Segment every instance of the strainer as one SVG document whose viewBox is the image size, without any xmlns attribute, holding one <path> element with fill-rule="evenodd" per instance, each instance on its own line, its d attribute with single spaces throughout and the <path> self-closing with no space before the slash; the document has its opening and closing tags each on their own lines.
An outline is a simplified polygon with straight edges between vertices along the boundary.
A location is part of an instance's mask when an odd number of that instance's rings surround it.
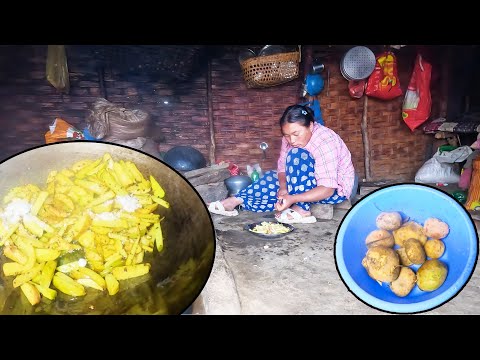
<svg viewBox="0 0 480 360">
<path fill-rule="evenodd" d="M 340 69 L 343 76 L 349 81 L 354 80 L 361 80 L 365 79 L 369 77 L 373 71 L 375 67 L 376 59 L 374 54 L 368 47 L 362 46 L 356 46 L 347 51 L 347 52 L 343 57 L 340 64 Z"/>
</svg>

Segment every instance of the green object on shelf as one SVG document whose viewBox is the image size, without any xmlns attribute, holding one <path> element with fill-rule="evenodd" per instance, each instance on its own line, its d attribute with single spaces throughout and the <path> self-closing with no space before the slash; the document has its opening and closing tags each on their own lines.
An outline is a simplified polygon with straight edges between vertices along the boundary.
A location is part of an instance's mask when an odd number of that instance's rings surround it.
<svg viewBox="0 0 480 360">
<path fill-rule="evenodd" d="M 458 191 L 453 192 L 452 196 L 459 202 L 462 204 L 465 204 L 466 202 L 467 196 L 465 192 L 460 190 Z"/>
<path fill-rule="evenodd" d="M 444 152 L 445 151 L 451 151 L 456 149 L 457 147 L 458 146 L 447 145 L 443 145 L 438 148 L 438 149 L 440 153 L 440 154 Z"/>
<path fill-rule="evenodd" d="M 251 174 L 251 178 L 253 182 L 257 181 L 259 178 L 259 174 L 256 169 L 254 169 Z"/>
</svg>

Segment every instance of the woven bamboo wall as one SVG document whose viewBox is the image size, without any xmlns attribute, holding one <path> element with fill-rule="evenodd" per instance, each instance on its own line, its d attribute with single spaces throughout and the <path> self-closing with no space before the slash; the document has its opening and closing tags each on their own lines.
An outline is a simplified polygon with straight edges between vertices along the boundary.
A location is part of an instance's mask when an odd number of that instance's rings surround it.
<svg viewBox="0 0 480 360">
<path fill-rule="evenodd" d="M 97 98 L 102 96 L 97 69 L 98 65 L 88 46 L 66 46 L 70 76 L 70 95 L 60 95 L 45 79 L 46 45 L 24 46 L 0 46 L 0 147 L 0 157 L 3 159 L 18 152 L 44 143 L 44 134 L 55 117 L 61 117 L 79 128 L 83 127 L 86 112 Z M 301 78 L 282 85 L 263 89 L 246 89 L 234 46 L 220 56 L 212 58 L 211 66 L 213 115 L 216 143 L 216 159 L 234 161 L 244 172 L 247 164 L 260 163 L 264 169 L 275 168 L 281 140 L 278 120 L 286 106 L 300 101 Z M 166 151 L 176 145 L 190 145 L 201 151 L 208 160 L 210 138 L 209 127 L 206 71 L 200 72 L 189 81 L 167 82 L 145 75 L 126 76 L 111 69 L 105 69 L 105 83 L 108 100 L 131 109 L 137 108 L 150 112 L 153 124 L 148 134 L 160 140 L 159 151 Z M 423 162 L 429 137 L 417 131 L 412 134 L 400 118 L 402 97 L 386 103 L 369 98 L 368 112 L 371 146 L 371 174 L 375 180 L 390 179 L 410 180 Z M 352 99 L 348 93 L 348 83 L 339 72 L 340 54 L 329 58 L 326 65 L 330 72 L 330 82 L 327 90 L 327 80 L 319 99 L 325 123 L 340 135 L 351 150 L 354 164 L 362 179 L 365 175 L 363 146 L 360 127 L 363 109 L 363 100 Z M 399 64 L 402 88 L 406 88 L 411 68 L 405 62 Z M 263 141 L 268 143 L 267 158 L 262 162 L 262 152 L 258 145 Z M 437 87 L 432 87 L 432 93 L 438 92 Z"/>
</svg>

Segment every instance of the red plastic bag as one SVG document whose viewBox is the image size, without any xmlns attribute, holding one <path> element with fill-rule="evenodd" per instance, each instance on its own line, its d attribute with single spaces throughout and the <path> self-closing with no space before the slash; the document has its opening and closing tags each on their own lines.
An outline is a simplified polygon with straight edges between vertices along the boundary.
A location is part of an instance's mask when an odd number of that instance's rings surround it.
<svg viewBox="0 0 480 360">
<path fill-rule="evenodd" d="M 351 82 L 350 80 L 348 85 L 350 96 L 357 99 L 362 97 L 364 94 L 366 81 L 365 80 L 361 80 L 357 81 L 356 80 L 352 80 Z"/>
<path fill-rule="evenodd" d="M 386 51 L 376 57 L 376 64 L 374 70 L 368 79 L 367 85 L 364 93 L 368 96 L 385 100 L 390 100 L 402 95 L 403 93 L 401 89 L 398 74 L 396 56 L 391 51 Z"/>
<path fill-rule="evenodd" d="M 419 54 L 417 54 L 413 71 L 405 96 L 402 108 L 402 117 L 407 125 L 412 131 L 418 127 L 427 120 L 430 115 L 431 107 L 432 103 L 431 99 L 430 86 L 432 66 Z"/>
</svg>

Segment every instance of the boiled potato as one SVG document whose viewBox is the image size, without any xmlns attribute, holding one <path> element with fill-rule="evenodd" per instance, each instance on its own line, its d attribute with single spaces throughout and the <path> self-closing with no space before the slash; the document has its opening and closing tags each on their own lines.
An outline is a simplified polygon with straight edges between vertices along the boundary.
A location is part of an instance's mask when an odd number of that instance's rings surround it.
<svg viewBox="0 0 480 360">
<path fill-rule="evenodd" d="M 370 277 L 381 282 L 392 282 L 399 276 L 400 268 L 400 263 L 398 254 L 391 248 L 383 246 L 376 246 L 370 248 L 363 259 L 362 264 L 367 271 Z"/>
<path fill-rule="evenodd" d="M 396 295 L 400 297 L 404 297 L 408 295 L 412 290 L 415 286 L 416 282 L 416 274 L 412 269 L 408 267 L 402 266 L 399 274 L 398 278 L 390 283 L 389 287 Z"/>
<path fill-rule="evenodd" d="M 398 229 L 401 226 L 402 222 L 402 218 L 399 212 L 382 212 L 377 216 L 376 221 L 376 226 L 380 229 L 381 229 L 389 231 Z"/>
<path fill-rule="evenodd" d="M 368 248 L 376 246 L 380 246 L 393 247 L 395 243 L 394 240 L 393 235 L 389 232 L 385 230 L 379 229 L 378 230 L 374 230 L 369 233 L 365 241 L 365 243 L 367 247 Z"/>
<path fill-rule="evenodd" d="M 429 237 L 437 239 L 441 239 L 445 238 L 448 234 L 449 232 L 449 228 L 448 224 L 436 218 L 431 217 L 427 219 L 424 223 L 423 229 L 425 234 Z"/>
<path fill-rule="evenodd" d="M 439 239 L 428 239 L 424 246 L 425 252 L 427 257 L 435 259 L 440 258 L 444 253 L 445 249 L 445 245 L 443 241 Z"/>
</svg>

